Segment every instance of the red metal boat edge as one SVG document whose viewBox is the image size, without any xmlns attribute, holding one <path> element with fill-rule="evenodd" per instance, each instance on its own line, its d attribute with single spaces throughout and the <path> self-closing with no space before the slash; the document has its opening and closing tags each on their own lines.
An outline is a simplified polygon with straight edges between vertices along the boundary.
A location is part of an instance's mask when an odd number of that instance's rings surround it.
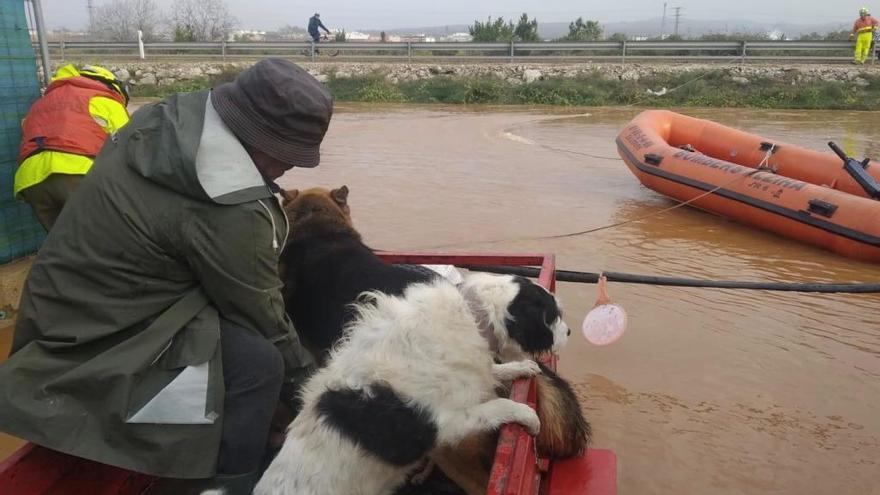
<svg viewBox="0 0 880 495">
<path fill-rule="evenodd" d="M 0 495 L 141 495 L 156 481 L 154 477 L 86 460 L 51 450 L 29 443 L 0 464 Z"/>
<path fill-rule="evenodd" d="M 518 425 L 503 426 L 497 448 L 487 495 L 617 495 L 617 467 L 615 454 L 609 450 L 591 449 L 578 458 L 559 460 L 537 458 L 533 439 Z M 141 495 L 157 480 L 152 477 L 74 457 L 29 443 L 0 464 L 0 495 Z M 539 284 L 551 291 L 555 291 L 555 257 L 551 254 L 501 254 L 467 253 L 445 254 L 406 252 L 384 253 L 378 254 L 389 263 L 472 265 L 540 266 Z M 535 406 L 536 397 L 535 380 L 518 380 L 511 390 L 511 399 Z M 545 364 L 555 369 L 556 363 L 554 358 Z"/>
</svg>

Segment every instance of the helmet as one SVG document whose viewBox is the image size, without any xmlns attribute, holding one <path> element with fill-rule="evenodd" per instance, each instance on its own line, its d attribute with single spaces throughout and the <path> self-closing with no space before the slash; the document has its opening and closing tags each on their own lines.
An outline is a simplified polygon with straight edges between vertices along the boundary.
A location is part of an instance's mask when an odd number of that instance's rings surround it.
<svg viewBox="0 0 880 495">
<path fill-rule="evenodd" d="M 122 95 L 126 106 L 129 101 L 129 94 L 127 82 L 118 80 L 112 72 L 105 68 L 98 66 L 87 65 L 80 68 L 79 73 L 81 76 L 89 78 L 105 84 L 111 89 Z"/>
<path fill-rule="evenodd" d="M 867 7 L 862 7 L 861 9 L 860 7 L 859 14 L 862 16 L 869 15 L 869 11 Z"/>
<path fill-rule="evenodd" d="M 75 77 L 85 77 L 105 84 L 107 87 L 123 96 L 125 106 L 127 106 L 129 99 L 129 89 L 127 81 L 120 81 L 112 72 L 105 68 L 98 66 L 85 66 L 78 68 L 71 64 L 69 64 L 59 68 L 53 76 L 52 81 Z"/>
<path fill-rule="evenodd" d="M 314 15 L 314 17 L 315 17 L 319 18 L 320 16 L 320 14 L 316 12 Z"/>
</svg>

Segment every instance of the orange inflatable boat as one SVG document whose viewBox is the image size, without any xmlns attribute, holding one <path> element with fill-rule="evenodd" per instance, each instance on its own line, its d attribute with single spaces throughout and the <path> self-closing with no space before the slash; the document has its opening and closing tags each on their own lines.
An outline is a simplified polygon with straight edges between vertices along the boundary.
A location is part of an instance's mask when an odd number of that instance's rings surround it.
<svg viewBox="0 0 880 495">
<path fill-rule="evenodd" d="M 618 152 L 631 170 L 645 186 L 664 195 L 748 225 L 767 230 L 853 258 L 880 263 L 880 163 L 850 159 L 834 146 L 837 155 L 810 150 L 746 133 L 711 122 L 666 111 L 644 111 L 625 127 L 617 139 Z"/>
</svg>

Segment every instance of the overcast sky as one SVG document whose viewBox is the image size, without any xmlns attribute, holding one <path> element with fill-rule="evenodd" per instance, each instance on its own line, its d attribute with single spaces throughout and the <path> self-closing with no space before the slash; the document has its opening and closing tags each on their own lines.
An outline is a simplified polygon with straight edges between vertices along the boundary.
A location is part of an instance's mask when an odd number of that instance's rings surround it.
<svg viewBox="0 0 880 495">
<path fill-rule="evenodd" d="M 616 2 L 604 0 L 447 0 L 428 2 L 412 0 L 325 0 L 310 2 L 283 0 L 226 0 L 233 14 L 239 19 L 241 28 L 268 30 L 287 24 L 304 26 L 313 12 L 319 11 L 327 27 L 344 27 L 348 29 L 380 29 L 467 24 L 490 15 L 512 17 L 526 12 L 544 22 L 568 22 L 580 16 L 605 22 L 659 18 L 663 10 L 663 0 L 624 0 Z M 805 24 L 832 22 L 853 22 L 865 0 L 668 0 L 668 16 L 672 15 L 672 6 L 682 6 L 683 26 L 689 19 L 718 20 L 748 20 L 768 22 L 778 21 Z M 41 0 L 49 28 L 65 27 L 79 30 L 87 25 L 87 0 Z M 164 9 L 173 4 L 173 0 L 158 0 Z M 95 5 L 106 0 L 94 0 Z"/>
</svg>

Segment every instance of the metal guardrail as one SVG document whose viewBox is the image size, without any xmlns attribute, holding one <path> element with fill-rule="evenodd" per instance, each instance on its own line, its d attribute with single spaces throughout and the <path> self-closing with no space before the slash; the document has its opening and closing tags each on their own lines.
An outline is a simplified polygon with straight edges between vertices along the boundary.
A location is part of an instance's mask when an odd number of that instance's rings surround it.
<svg viewBox="0 0 880 495">
<path fill-rule="evenodd" d="M 542 59 L 645 61 L 655 60 L 690 61 L 725 61 L 729 60 L 760 61 L 837 62 L 851 60 L 853 43 L 845 41 L 606 41 L 577 43 L 561 42 L 531 43 L 504 43 L 446 42 L 430 43 L 408 42 L 328 42 L 317 44 L 307 42 L 204 42 L 192 43 L 158 42 L 144 43 L 145 58 L 151 60 L 184 59 L 204 59 L 211 60 L 250 59 L 272 56 L 318 60 L 329 52 L 342 59 L 389 59 L 412 60 L 441 59 L 477 59 L 537 60 Z M 112 59 L 139 59 L 139 46 L 138 42 L 49 42 L 50 55 L 54 60 L 71 61 L 82 61 Z"/>
</svg>

